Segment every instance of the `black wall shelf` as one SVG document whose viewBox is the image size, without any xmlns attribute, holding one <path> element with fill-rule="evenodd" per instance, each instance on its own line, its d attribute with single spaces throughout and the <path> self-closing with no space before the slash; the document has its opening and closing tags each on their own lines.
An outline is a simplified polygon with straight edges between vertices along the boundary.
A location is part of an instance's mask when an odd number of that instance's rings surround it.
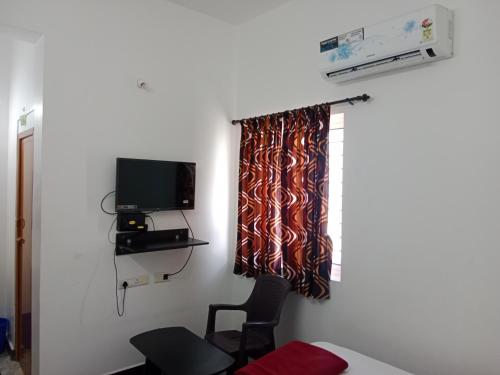
<svg viewBox="0 0 500 375">
<path fill-rule="evenodd" d="M 152 252 L 184 248 L 195 246 L 207 245 L 209 242 L 188 237 L 188 229 L 174 229 L 172 230 L 151 231 L 141 232 L 134 232 L 116 233 L 116 255 L 130 255 L 139 253 Z"/>
</svg>

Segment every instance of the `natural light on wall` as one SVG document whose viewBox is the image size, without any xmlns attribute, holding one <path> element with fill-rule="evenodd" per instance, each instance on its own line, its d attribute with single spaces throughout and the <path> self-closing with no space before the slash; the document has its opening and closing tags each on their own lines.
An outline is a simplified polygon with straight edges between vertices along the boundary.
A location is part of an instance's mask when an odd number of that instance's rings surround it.
<svg viewBox="0 0 500 375">
<path fill-rule="evenodd" d="M 332 114 L 330 121 L 329 146 L 329 201 L 328 224 L 328 233 L 333 243 L 333 259 L 331 280 L 337 281 L 341 281 L 341 261 L 342 239 L 342 200 L 343 170 L 343 152 L 344 130 L 344 113 Z"/>
</svg>

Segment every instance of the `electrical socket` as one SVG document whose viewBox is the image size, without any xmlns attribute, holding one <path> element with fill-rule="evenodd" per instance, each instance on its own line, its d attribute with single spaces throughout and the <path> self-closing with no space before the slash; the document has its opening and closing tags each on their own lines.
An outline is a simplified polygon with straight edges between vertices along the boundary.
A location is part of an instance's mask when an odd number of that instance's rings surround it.
<svg viewBox="0 0 500 375">
<path fill-rule="evenodd" d="M 169 275 L 166 273 L 160 272 L 158 272 L 154 274 L 154 279 L 155 283 L 160 283 L 165 282 L 169 280 Z"/>
<path fill-rule="evenodd" d="M 128 283 L 127 289 L 134 287 L 145 285 L 149 285 L 150 281 L 149 275 L 145 274 L 145 275 L 138 276 L 133 278 L 125 279 L 119 281 L 119 289 L 124 289 L 123 287 L 123 283 L 126 282 Z"/>
</svg>

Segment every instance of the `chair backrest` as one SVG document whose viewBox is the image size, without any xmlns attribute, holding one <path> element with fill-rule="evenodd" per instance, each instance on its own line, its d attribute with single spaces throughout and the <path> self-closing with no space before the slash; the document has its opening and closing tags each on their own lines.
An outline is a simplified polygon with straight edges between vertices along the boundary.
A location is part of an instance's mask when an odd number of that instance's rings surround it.
<svg viewBox="0 0 500 375">
<path fill-rule="evenodd" d="M 258 276 L 253 290 L 249 298 L 246 303 L 247 307 L 247 321 L 263 321 L 268 322 L 275 321 L 279 321 L 281 311 L 287 295 L 291 287 L 290 282 L 283 278 L 273 275 L 267 274 Z"/>
</svg>

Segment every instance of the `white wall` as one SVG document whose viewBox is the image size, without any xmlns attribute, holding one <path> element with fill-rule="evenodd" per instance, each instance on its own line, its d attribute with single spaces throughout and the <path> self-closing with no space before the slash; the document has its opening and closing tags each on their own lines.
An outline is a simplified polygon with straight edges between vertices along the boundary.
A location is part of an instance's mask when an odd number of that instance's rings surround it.
<svg viewBox="0 0 500 375">
<path fill-rule="evenodd" d="M 317 65 L 318 43 L 328 37 L 427 5 L 430 1 L 391 0 L 361 1 L 298 0 L 246 24 L 240 30 L 238 66 L 238 113 L 241 118 L 366 93 L 374 97 L 371 103 L 335 109 L 346 113 L 344 172 L 344 222 L 342 283 L 332 283 L 332 299 L 319 304 L 294 295 L 288 301 L 280 330 L 281 342 L 294 338 L 332 341 L 419 374 L 499 374 L 497 358 L 500 343 L 500 300 L 498 296 L 500 252 L 498 243 L 500 199 L 499 136 L 497 104 L 500 76 L 496 74 L 500 53 L 494 46 L 498 40 L 497 25 L 500 3 L 493 1 L 442 0 L 442 4 L 456 10 L 456 56 L 452 59 L 415 69 L 342 85 L 329 84 L 320 78 Z M 236 282 L 242 297 L 247 294 L 252 283 Z"/>
<path fill-rule="evenodd" d="M 499 55 L 485 35 L 494 38 L 498 5 L 492 1 L 443 1 L 457 12 L 456 57 L 430 66 L 340 86 L 321 81 L 316 64 L 318 42 L 328 36 L 416 8 L 415 1 L 297 1 L 244 25 L 239 31 L 238 75 L 234 77 L 233 29 L 227 25 L 159 0 L 146 1 L 7 0 L 0 2 L 0 22 L 44 34 L 43 146 L 41 187 L 40 375 L 99 374 L 139 362 L 143 359 L 127 342 L 137 332 L 166 325 L 185 325 L 201 335 L 209 302 L 225 301 L 235 279 L 234 300 L 244 299 L 251 285 L 231 275 L 234 244 L 238 131 L 226 123 L 233 115 L 234 98 L 238 96 L 238 117 L 275 111 L 368 92 L 375 101 L 352 108 L 346 118 L 343 282 L 333 285 L 333 300 L 317 304 L 292 295 L 288 302 L 280 332 L 281 339 L 331 340 L 420 374 L 495 374 L 495 348 L 499 348 L 500 307 L 496 291 L 499 279 L 496 265 L 500 260 L 497 243 L 499 198 L 499 182 L 495 97 L 498 78 L 493 72 Z M 99 199 L 113 188 L 114 158 L 120 156 L 196 161 L 198 165 L 197 209 L 187 214 L 198 236 L 211 242 L 210 246 L 197 249 L 185 273 L 166 284 L 129 289 L 126 318 L 116 318 L 111 246 L 106 239 L 110 219 L 99 211 Z M 186 250 L 119 258 L 120 278 L 176 269 L 185 260 Z M 158 228 L 183 226 L 177 213 L 157 215 Z M 134 83 L 139 76 L 149 83 L 150 91 L 137 90 Z"/>
<path fill-rule="evenodd" d="M 229 153 L 231 141 L 237 129 L 228 126 L 227 120 L 233 117 L 233 75 L 234 61 L 232 27 L 222 23 L 163 1 L 69 1 L 57 0 L 17 2 L 13 0 L 0 3 L 0 22 L 40 32 L 44 35 L 43 141 L 41 201 L 40 375 L 101 374 L 141 362 L 143 358 L 128 342 L 130 337 L 145 330 L 170 325 L 185 325 L 197 333 L 204 333 L 208 303 L 226 300 L 233 277 L 230 272 L 229 228 L 235 228 L 234 217 L 229 217 L 229 202 L 235 201 L 235 191 L 229 190 L 230 171 L 236 159 Z M 196 210 L 186 213 L 197 236 L 210 241 L 210 245 L 196 249 L 187 270 L 167 283 L 130 289 L 127 294 L 126 316 L 120 319 L 116 316 L 114 295 L 113 246 L 106 241 L 111 218 L 101 213 L 99 203 L 103 195 L 114 189 L 114 160 L 117 156 L 192 161 L 197 162 L 197 181 Z M 172 272 L 182 265 L 188 253 L 186 249 L 167 252 L 117 258 L 121 279 L 161 271 Z M 180 214 L 173 212 L 154 216 L 158 228 L 184 227 Z M 136 87 L 137 78 L 145 78 L 149 88 L 145 91 Z"/>
<path fill-rule="evenodd" d="M 17 166 L 18 155 L 17 148 L 18 119 L 20 115 L 35 110 L 29 117 L 28 123 L 33 127 L 37 123 L 35 132 L 34 181 L 34 194 L 39 195 L 39 170 L 41 146 L 39 136 L 41 132 L 41 124 L 40 120 L 42 101 L 42 78 L 43 52 L 41 41 L 37 43 L 29 42 L 21 39 L 22 33 L 4 33 L 9 47 L 1 51 L 10 63 L 7 80 L 8 88 L 7 98 L 8 102 L 8 128 L 3 142 L 6 146 L 6 150 L 4 162 L 6 167 L 5 178 L 2 182 L 1 199 L 6 203 L 0 212 L 4 221 L 3 229 L 5 233 L 5 251 L 1 260 L 4 268 L 2 288 L 5 295 L 5 316 L 11 321 L 10 342 L 15 343 L 15 256 L 16 252 L 15 239 L 16 235 L 15 220 L 16 216 Z M 40 213 L 36 206 L 33 215 L 34 242 L 32 246 L 32 252 L 34 259 L 38 259 L 40 242 L 36 235 L 39 231 L 40 225 Z M 39 277 L 35 267 L 33 275 L 33 296 L 35 300 L 32 307 L 37 311 L 37 305 Z M 36 318 L 33 324 L 37 326 Z M 35 205 L 39 203 L 36 199 Z"/>
<path fill-rule="evenodd" d="M 17 147 L 17 121 L 20 115 L 33 109 L 38 110 L 29 116 L 29 123 L 38 127 L 36 133 L 41 133 L 41 126 L 42 82 L 42 60 L 43 48 L 40 36 L 10 27 L 0 26 L 0 48 L 2 59 L 0 63 L 0 73 L 1 77 L 0 88 L 1 95 L 0 104 L 0 130 L 1 134 L 0 141 L 0 283 L 0 315 L 9 319 L 11 324 L 9 339 L 11 344 L 15 343 L 15 238 Z M 34 240 L 33 245 L 33 255 L 36 260 L 39 255 L 39 243 L 40 220 L 39 199 L 33 213 Z M 35 134 L 34 194 L 39 196 L 39 170 L 41 146 L 39 136 Z M 38 282 L 34 282 L 33 295 L 34 300 L 33 309 L 37 312 Z M 39 276 L 35 267 L 33 274 L 35 280 L 39 280 Z M 33 324 L 37 327 L 36 315 Z M 35 331 L 34 337 L 36 341 L 37 335 Z"/>
<path fill-rule="evenodd" d="M 0 37 L 0 49 L 1 53 L 0 66 L 0 286 L 0 317 L 6 317 L 8 312 L 7 287 L 8 280 L 7 253 L 6 227 L 7 219 L 6 209 L 7 205 L 7 172 L 9 113 L 9 97 L 10 83 L 11 61 L 11 40 L 4 37 Z"/>
</svg>

